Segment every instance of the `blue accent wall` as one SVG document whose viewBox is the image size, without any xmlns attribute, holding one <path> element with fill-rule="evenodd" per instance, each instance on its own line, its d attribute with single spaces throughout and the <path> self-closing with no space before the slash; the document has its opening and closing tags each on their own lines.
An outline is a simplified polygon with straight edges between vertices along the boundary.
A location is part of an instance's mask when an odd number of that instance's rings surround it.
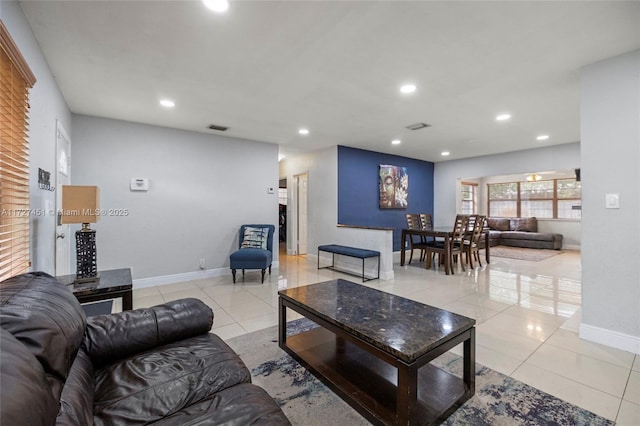
<svg viewBox="0 0 640 426">
<path fill-rule="evenodd" d="M 393 251 L 400 251 L 401 230 L 406 227 L 406 213 L 429 213 L 433 215 L 434 195 L 433 181 L 434 175 L 434 163 L 398 156 L 342 146 L 338 146 L 338 223 L 342 224 L 394 228 L 393 242 Z M 408 205 L 407 209 L 380 209 L 379 204 L 379 164 L 406 167 L 409 178 Z"/>
</svg>

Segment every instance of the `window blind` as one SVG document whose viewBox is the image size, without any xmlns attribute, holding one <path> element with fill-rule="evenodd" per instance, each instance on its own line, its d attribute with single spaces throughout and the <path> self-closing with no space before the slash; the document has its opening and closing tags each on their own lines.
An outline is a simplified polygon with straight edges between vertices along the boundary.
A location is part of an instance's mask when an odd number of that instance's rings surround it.
<svg viewBox="0 0 640 426">
<path fill-rule="evenodd" d="M 35 82 L 35 78 L 2 22 L 0 20 L 0 282 L 10 277 L 27 271 L 30 265 L 29 252 L 29 225 L 30 217 L 29 194 L 29 179 L 28 100 L 29 90 Z"/>
</svg>

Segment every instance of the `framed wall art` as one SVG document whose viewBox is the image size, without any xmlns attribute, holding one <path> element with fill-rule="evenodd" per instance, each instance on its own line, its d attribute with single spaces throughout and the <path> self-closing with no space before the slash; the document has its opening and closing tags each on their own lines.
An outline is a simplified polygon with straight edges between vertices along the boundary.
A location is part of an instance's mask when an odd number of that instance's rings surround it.
<svg viewBox="0 0 640 426">
<path fill-rule="evenodd" d="M 408 175 L 406 167 L 402 167 L 390 165 L 385 165 L 379 164 L 379 207 L 385 209 L 406 209 L 408 206 Z"/>
</svg>

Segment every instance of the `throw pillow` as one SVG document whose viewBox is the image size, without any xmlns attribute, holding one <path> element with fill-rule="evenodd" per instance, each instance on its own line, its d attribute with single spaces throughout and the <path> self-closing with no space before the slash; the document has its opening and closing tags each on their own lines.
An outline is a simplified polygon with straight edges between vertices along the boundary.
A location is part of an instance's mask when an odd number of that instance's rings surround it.
<svg viewBox="0 0 640 426">
<path fill-rule="evenodd" d="M 268 228 L 264 228 L 246 227 L 244 233 L 243 240 L 240 248 L 252 248 L 267 249 Z"/>
</svg>

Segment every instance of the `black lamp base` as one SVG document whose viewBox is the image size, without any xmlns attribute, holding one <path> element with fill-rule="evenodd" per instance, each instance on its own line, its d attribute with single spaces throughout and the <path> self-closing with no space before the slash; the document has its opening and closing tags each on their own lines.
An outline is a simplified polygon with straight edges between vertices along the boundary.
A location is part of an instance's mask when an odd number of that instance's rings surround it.
<svg viewBox="0 0 640 426">
<path fill-rule="evenodd" d="M 81 283 L 99 280 L 99 276 L 97 266 L 96 239 L 96 231 L 89 228 L 83 224 L 82 230 L 76 231 L 76 277 L 75 283 Z"/>
</svg>

